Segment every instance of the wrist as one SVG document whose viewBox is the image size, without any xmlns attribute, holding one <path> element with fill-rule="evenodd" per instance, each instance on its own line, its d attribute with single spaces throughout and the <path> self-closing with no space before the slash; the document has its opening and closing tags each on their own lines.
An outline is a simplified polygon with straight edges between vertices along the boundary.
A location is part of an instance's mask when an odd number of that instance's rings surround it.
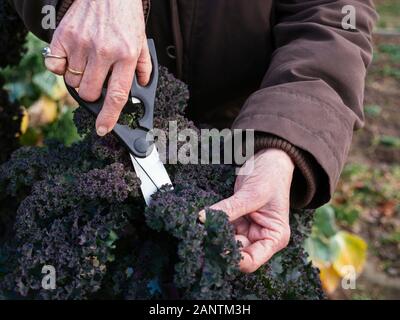
<svg viewBox="0 0 400 320">
<path fill-rule="evenodd" d="M 291 157 L 284 151 L 280 149 L 272 148 L 267 148 L 259 151 L 255 156 L 256 158 L 260 158 L 261 161 L 270 164 L 275 165 L 273 166 L 283 169 L 285 173 L 286 172 L 290 173 L 291 176 L 294 173 L 295 165 Z"/>
</svg>

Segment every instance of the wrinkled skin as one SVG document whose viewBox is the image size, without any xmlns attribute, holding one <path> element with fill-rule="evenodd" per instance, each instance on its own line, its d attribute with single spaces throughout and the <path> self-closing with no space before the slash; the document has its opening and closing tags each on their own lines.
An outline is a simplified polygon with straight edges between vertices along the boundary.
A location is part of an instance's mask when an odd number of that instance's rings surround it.
<svg viewBox="0 0 400 320">
<path fill-rule="evenodd" d="M 71 86 L 79 89 L 79 94 L 83 100 L 94 101 L 98 99 L 107 75 L 111 73 L 108 85 L 108 90 L 104 106 L 97 119 L 96 126 L 98 135 L 103 136 L 112 130 L 118 119 L 122 109 L 126 104 L 135 72 L 141 85 L 147 85 L 152 69 L 150 56 L 145 33 L 145 25 L 142 4 L 142 0 L 130 0 L 96 1 L 76 0 L 62 20 L 55 32 L 50 46 L 52 53 L 67 58 L 65 59 L 46 58 L 46 67 L 54 73 L 65 76 L 66 83 Z M 82 75 L 76 75 L 70 72 L 67 68 L 84 73 Z"/>
<path fill-rule="evenodd" d="M 276 253 L 287 246 L 290 238 L 289 215 L 289 203 L 290 189 L 294 168 L 293 162 L 285 152 L 277 149 L 266 149 L 258 153 L 242 167 L 236 180 L 234 195 L 212 206 L 212 209 L 225 211 L 235 226 L 236 238 L 243 244 L 240 266 L 241 271 L 248 273 L 255 271 L 264 264 Z M 200 212 L 200 220 L 204 220 L 204 212 Z M 250 171 L 248 165 L 253 165 Z"/>
</svg>

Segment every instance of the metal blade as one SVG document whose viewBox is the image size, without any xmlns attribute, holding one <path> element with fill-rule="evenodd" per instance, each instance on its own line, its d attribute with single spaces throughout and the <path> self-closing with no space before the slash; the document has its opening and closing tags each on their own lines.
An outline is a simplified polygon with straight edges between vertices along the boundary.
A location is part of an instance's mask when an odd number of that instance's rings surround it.
<svg viewBox="0 0 400 320">
<path fill-rule="evenodd" d="M 136 174 L 141 181 L 141 188 L 143 196 L 147 205 L 149 205 L 151 201 L 151 195 L 153 194 L 164 185 L 172 185 L 171 181 L 167 172 L 164 166 L 159 157 L 158 152 L 155 145 L 150 155 L 145 158 L 138 158 L 130 154 L 131 158 Z"/>
</svg>

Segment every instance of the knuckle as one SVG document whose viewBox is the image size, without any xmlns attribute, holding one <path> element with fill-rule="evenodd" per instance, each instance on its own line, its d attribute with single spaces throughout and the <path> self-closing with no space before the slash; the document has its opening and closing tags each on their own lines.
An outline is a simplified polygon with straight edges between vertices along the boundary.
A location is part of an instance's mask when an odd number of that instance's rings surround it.
<svg viewBox="0 0 400 320">
<path fill-rule="evenodd" d="M 82 89 L 82 85 L 81 88 L 79 91 L 79 96 L 84 100 L 89 102 L 93 102 L 97 100 L 100 96 L 100 93 L 99 93 L 95 90 L 83 88 Z"/>
<path fill-rule="evenodd" d="M 152 68 L 152 64 L 148 62 L 142 63 L 144 62 L 139 61 L 138 64 L 138 68 L 137 72 L 143 75 L 149 76 L 151 74 Z"/>
<path fill-rule="evenodd" d="M 131 61 L 138 60 L 139 56 L 139 52 L 137 48 L 134 46 L 129 46 L 125 48 L 127 49 L 122 49 L 120 48 L 116 49 L 116 51 L 119 57 L 124 60 L 129 61 Z"/>
<path fill-rule="evenodd" d="M 60 29 L 60 35 L 62 35 L 62 37 L 71 40 L 75 40 L 79 38 L 80 34 L 80 33 L 77 28 L 71 27 L 72 26 L 68 27 L 64 27 L 61 31 Z"/>
<path fill-rule="evenodd" d="M 79 35 L 77 38 L 76 42 L 78 46 L 82 49 L 88 49 L 90 47 L 91 43 L 91 39 L 88 37 L 84 35 Z"/>
<path fill-rule="evenodd" d="M 111 105 L 114 110 L 119 112 L 123 106 L 124 106 L 127 101 L 128 97 L 128 95 L 125 91 L 121 90 L 114 90 L 110 92 L 108 97 Z"/>
<path fill-rule="evenodd" d="M 111 59 L 113 56 L 113 50 L 109 47 L 103 45 L 99 45 L 95 47 L 95 52 L 96 56 L 97 56 L 102 59 Z"/>
<path fill-rule="evenodd" d="M 142 52 L 140 54 L 139 61 L 144 64 L 151 65 L 151 58 L 150 53 L 148 48 L 144 48 Z"/>
</svg>

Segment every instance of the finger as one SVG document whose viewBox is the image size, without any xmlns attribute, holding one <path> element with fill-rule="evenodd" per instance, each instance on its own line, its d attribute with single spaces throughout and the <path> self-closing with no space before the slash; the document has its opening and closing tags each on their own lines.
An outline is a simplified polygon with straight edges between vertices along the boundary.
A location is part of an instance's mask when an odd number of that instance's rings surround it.
<svg viewBox="0 0 400 320">
<path fill-rule="evenodd" d="M 247 273 L 251 273 L 255 271 L 269 260 L 278 250 L 274 249 L 274 243 L 268 239 L 264 239 L 244 247 L 241 252 L 242 256 L 242 260 L 240 262 L 240 271 Z"/>
<path fill-rule="evenodd" d="M 151 75 L 152 69 L 152 63 L 150 54 L 147 42 L 147 40 L 145 39 L 143 47 L 139 57 L 138 62 L 137 60 L 136 74 L 138 78 L 138 82 L 141 86 L 145 86 L 149 83 Z"/>
<path fill-rule="evenodd" d="M 234 195 L 215 204 L 210 207 L 211 209 L 224 211 L 228 216 L 230 221 L 234 221 L 243 216 L 247 214 L 257 210 L 259 207 L 259 202 L 252 201 L 251 197 L 247 192 L 243 192 L 240 190 L 234 194 Z"/>
<path fill-rule="evenodd" d="M 132 83 L 133 81 L 135 66 L 129 63 L 120 61 L 113 66 L 113 71 L 109 80 L 107 92 L 104 105 L 97 118 L 96 125 L 98 135 L 103 136 L 112 130 L 119 118 L 120 113 L 127 102 Z"/>
<path fill-rule="evenodd" d="M 239 241 L 242 245 L 242 247 L 248 247 L 251 243 L 247 237 L 242 235 L 236 235 L 235 237 L 236 241 Z"/>
<path fill-rule="evenodd" d="M 111 63 L 103 59 L 99 59 L 96 55 L 90 56 L 83 76 L 80 84 L 79 91 L 79 95 L 83 100 L 93 102 L 97 100 L 100 96 L 102 92 L 103 86 L 108 74 L 111 70 Z"/>
<path fill-rule="evenodd" d="M 289 210 L 284 210 L 277 211 L 261 209 L 260 211 L 254 212 L 249 215 L 252 221 L 253 221 L 258 225 L 268 229 L 274 230 L 278 230 L 283 229 L 289 224 Z"/>
<path fill-rule="evenodd" d="M 233 224 L 235 228 L 236 234 L 241 235 L 248 236 L 249 226 L 250 228 L 250 222 L 245 218 L 247 217 L 242 217 L 233 222 Z"/>
<path fill-rule="evenodd" d="M 67 63 L 67 58 L 63 59 L 54 58 L 50 57 L 46 57 L 48 58 L 45 58 L 45 65 L 48 70 L 58 75 L 64 75 L 66 71 Z M 50 44 L 51 54 L 63 57 L 67 57 L 67 53 L 66 51 L 58 40 L 58 36 L 55 36 Z"/>
<path fill-rule="evenodd" d="M 74 88 L 79 88 L 80 86 L 81 81 L 86 68 L 87 62 L 87 56 L 83 51 L 79 50 L 79 52 L 75 52 L 69 55 L 68 63 L 66 72 L 65 73 L 65 80 L 68 85 Z M 73 74 L 72 70 L 80 72 L 84 72 L 81 74 Z"/>
</svg>

